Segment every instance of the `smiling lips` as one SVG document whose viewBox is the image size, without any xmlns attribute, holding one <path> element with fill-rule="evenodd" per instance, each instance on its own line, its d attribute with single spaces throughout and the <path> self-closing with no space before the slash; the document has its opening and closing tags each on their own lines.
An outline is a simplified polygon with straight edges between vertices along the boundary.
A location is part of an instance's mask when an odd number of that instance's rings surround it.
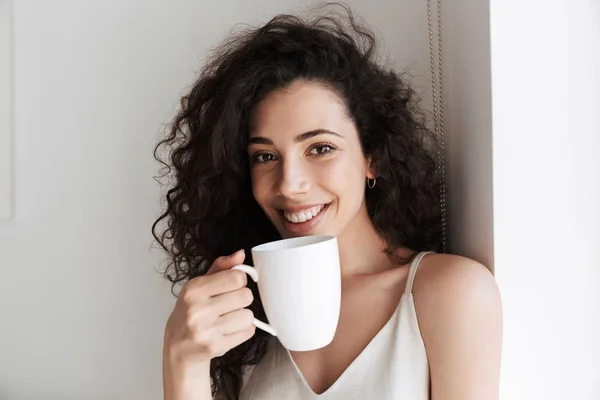
<svg viewBox="0 0 600 400">
<path fill-rule="evenodd" d="M 292 212 L 283 210 L 283 214 L 286 220 L 292 223 L 296 224 L 305 222 L 310 220 L 317 216 L 321 212 L 325 206 L 325 204 L 315 206 L 299 211 Z"/>
</svg>

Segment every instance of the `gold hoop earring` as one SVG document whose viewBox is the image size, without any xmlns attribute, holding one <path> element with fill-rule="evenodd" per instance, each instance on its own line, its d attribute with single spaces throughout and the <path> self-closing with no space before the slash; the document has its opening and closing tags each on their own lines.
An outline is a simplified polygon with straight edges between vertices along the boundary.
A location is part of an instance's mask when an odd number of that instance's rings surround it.
<svg viewBox="0 0 600 400">
<path fill-rule="evenodd" d="M 376 178 L 370 179 L 371 178 L 367 178 L 367 185 L 369 189 L 373 189 L 375 187 L 376 183 Z"/>
</svg>

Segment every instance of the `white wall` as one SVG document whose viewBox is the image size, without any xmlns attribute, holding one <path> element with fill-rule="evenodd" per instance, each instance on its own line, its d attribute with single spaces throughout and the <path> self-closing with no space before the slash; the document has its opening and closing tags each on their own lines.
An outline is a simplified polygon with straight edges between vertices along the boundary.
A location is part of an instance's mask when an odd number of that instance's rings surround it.
<svg viewBox="0 0 600 400">
<path fill-rule="evenodd" d="M 490 2 L 492 66 L 494 206 L 494 241 L 497 278 L 504 297 L 505 321 L 505 344 L 502 387 L 504 399 L 571 399 L 600 400 L 600 157 L 600 2 L 584 0 L 540 1 L 531 2 L 494 0 Z"/>
<path fill-rule="evenodd" d="M 443 13 L 443 44 L 445 96 L 445 108 L 447 156 L 446 163 L 447 169 L 449 218 L 449 247 L 451 252 L 468 256 L 479 261 L 494 272 L 494 257 L 493 224 L 494 216 L 492 190 L 492 136 L 490 54 L 489 5 L 488 1 L 472 0 L 452 0 L 451 6 L 444 4 Z"/>
<path fill-rule="evenodd" d="M 11 15 L 10 2 L 1 0 L 0 5 L 0 220 L 4 220 L 9 219 L 12 215 L 12 204 L 13 200 L 12 187 L 12 104 L 11 100 L 12 94 L 12 59 L 11 55 L 12 47 L 12 37 L 11 39 L 12 28 L 10 16 Z"/>
<path fill-rule="evenodd" d="M 247 1 L 177 1 L 156 0 L 136 1 L 14 0 L 14 68 L 15 208 L 13 221 L 0 223 L 0 388 L 0 399 L 22 400 L 27 399 L 161 399 L 160 375 L 163 325 L 173 303 L 169 288 L 157 271 L 162 254 L 148 252 L 151 244 L 150 226 L 158 210 L 158 188 L 152 177 L 158 168 L 150 154 L 158 132 L 171 116 L 180 95 L 193 78 L 204 53 L 219 42 L 235 23 L 260 21 L 302 3 L 293 0 Z M 428 58 L 425 10 L 422 1 L 392 3 L 382 0 L 367 3 L 356 0 L 357 10 L 386 37 L 392 59 L 413 70 L 418 82 L 427 82 Z"/>
<path fill-rule="evenodd" d="M 576 0 L 537 1 L 531 2 L 499 0 L 480 2 L 473 0 L 456 0 L 445 9 L 448 142 L 449 191 L 452 251 L 470 256 L 493 266 L 503 297 L 505 325 L 501 389 L 501 399 L 526 400 L 600 399 L 600 221 L 600 35 L 600 2 Z"/>
</svg>

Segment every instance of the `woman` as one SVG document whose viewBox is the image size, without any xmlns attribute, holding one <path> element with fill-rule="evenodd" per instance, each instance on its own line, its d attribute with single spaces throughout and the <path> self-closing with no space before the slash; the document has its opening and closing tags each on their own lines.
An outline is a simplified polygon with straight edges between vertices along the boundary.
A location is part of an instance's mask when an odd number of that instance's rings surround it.
<svg viewBox="0 0 600 400">
<path fill-rule="evenodd" d="M 309 21 L 282 14 L 259 29 L 242 32 L 229 39 L 214 55 L 187 96 L 168 136 L 157 147 L 171 150 L 168 164 L 176 179 L 167 196 L 167 209 L 154 225 L 154 234 L 172 258 L 165 275 L 174 283 L 184 283 L 165 330 L 163 371 L 165 399 L 295 399 L 328 398 L 471 400 L 497 399 L 501 341 L 501 302 L 495 282 L 488 270 L 477 262 L 459 256 L 435 253 L 441 250 L 438 181 L 432 149 L 435 143 L 422 122 L 413 91 L 397 73 L 375 64 L 375 39 L 348 11 L 349 24 L 332 14 Z M 255 245 L 282 238 L 329 233 L 338 237 L 342 275 L 342 302 L 338 329 L 330 346 L 309 352 L 287 352 L 274 337 L 254 329 L 252 318 L 266 319 L 256 287 L 241 271 L 230 269 L 237 264 L 251 263 L 249 250 Z M 165 230 L 158 232 L 161 222 L 166 222 Z"/>
</svg>

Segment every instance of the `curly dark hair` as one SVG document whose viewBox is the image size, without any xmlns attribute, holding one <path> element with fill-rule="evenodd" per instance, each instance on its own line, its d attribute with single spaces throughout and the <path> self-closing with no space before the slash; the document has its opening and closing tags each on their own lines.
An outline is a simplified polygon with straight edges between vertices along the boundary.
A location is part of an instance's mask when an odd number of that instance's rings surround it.
<svg viewBox="0 0 600 400">
<path fill-rule="evenodd" d="M 344 12 L 329 12 L 310 19 L 289 15 L 278 15 L 263 26 L 234 33 L 212 54 L 190 92 L 181 100 L 181 108 L 174 120 L 168 135 L 157 144 L 153 155 L 168 169 L 164 176 L 170 177 L 165 209 L 152 226 L 154 237 L 168 253 L 170 261 L 164 275 L 174 284 L 205 274 L 215 259 L 243 248 L 249 256 L 252 246 L 281 238 L 253 197 L 246 150 L 249 136 L 249 123 L 254 107 L 270 93 L 300 80 L 325 85 L 339 95 L 356 125 L 364 153 L 373 159 L 377 175 L 377 185 L 365 193 L 368 213 L 376 229 L 387 241 L 389 255 L 402 246 L 416 251 L 441 251 L 441 232 L 438 176 L 436 172 L 435 137 L 426 127 L 416 94 L 399 73 L 376 62 L 376 36 L 359 23 L 347 7 L 337 4 Z M 210 370 L 213 393 L 228 399 L 239 399 L 243 368 L 259 362 L 265 353 L 268 335 L 258 330 L 253 338 L 212 361 Z M 249 286 L 256 298 L 250 308 L 258 318 L 266 319 L 256 286 L 251 280 Z M 168 151 L 166 159 L 159 155 L 162 148 Z"/>
</svg>

